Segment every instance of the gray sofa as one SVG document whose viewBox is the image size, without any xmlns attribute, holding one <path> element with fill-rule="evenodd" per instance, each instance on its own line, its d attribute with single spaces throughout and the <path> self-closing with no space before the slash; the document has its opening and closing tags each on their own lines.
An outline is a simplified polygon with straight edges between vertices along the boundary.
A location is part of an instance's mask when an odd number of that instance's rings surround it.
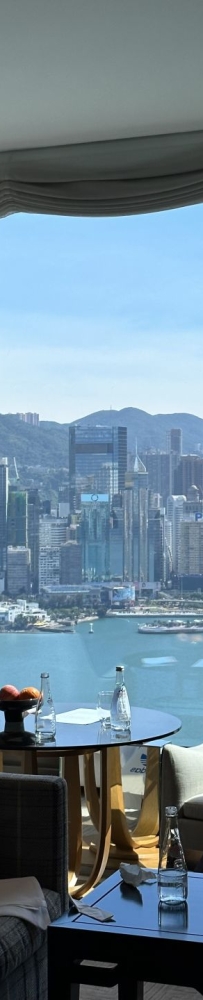
<svg viewBox="0 0 203 1000">
<path fill-rule="evenodd" d="M 33 875 L 37 878 L 44 892 L 51 920 L 61 915 L 67 907 L 67 783 L 59 777 L 6 774 L 0 773 L 0 878 L 8 878 Z M 47 932 L 17 917 L 0 916 L 0 1000 L 47 1000 Z"/>
<path fill-rule="evenodd" d="M 173 804 L 177 806 L 178 812 L 180 834 L 186 858 L 191 866 L 196 863 L 203 853 L 203 744 L 187 748 L 169 744 L 163 748 L 161 756 L 160 808 L 160 841 L 163 836 L 165 806 Z"/>
</svg>

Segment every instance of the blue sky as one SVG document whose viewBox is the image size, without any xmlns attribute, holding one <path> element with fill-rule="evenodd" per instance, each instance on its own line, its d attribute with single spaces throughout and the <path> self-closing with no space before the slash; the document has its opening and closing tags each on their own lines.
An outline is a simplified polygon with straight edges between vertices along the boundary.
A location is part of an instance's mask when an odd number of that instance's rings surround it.
<svg viewBox="0 0 203 1000">
<path fill-rule="evenodd" d="M 25 215 L 15 215 L 0 221 L 0 412 L 37 410 L 41 418 L 68 422 L 99 409 L 135 406 L 152 413 L 185 411 L 203 416 L 203 205 L 173 211 L 137 217 L 101 219 L 80 219 Z"/>
</svg>

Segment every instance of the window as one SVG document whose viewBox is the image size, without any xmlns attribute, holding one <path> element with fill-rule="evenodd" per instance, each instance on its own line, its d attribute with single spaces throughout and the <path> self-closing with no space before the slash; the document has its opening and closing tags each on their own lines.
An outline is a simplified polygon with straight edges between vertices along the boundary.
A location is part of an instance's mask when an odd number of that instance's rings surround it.
<svg viewBox="0 0 203 1000">
<path fill-rule="evenodd" d="M 203 669 L 203 421 L 202 398 L 202 237 L 203 205 L 129 218 L 89 219 L 17 215 L 1 221 L 0 270 L 1 275 L 0 342 L 1 386 L 0 449 L 0 638 L 5 675 L 3 681 L 22 686 L 28 682 L 39 686 L 42 643 L 44 670 L 48 662 L 54 698 L 95 700 L 102 681 L 110 688 L 117 661 L 125 662 L 127 684 L 132 702 L 170 710 L 184 719 L 178 742 L 196 743 L 202 739 Z M 10 641 L 10 632 L 18 632 L 14 646 Z M 92 636 L 88 620 L 96 618 Z"/>
</svg>

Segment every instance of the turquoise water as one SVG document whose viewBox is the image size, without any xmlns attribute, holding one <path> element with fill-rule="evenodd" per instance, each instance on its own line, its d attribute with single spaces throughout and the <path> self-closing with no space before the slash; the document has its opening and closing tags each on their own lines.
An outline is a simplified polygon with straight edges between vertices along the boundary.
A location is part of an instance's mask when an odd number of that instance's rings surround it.
<svg viewBox="0 0 203 1000">
<path fill-rule="evenodd" d="M 203 635 L 145 635 L 137 632 L 138 623 L 144 619 L 127 619 L 122 617 L 95 621 L 93 634 L 89 634 L 89 624 L 85 622 L 78 625 L 75 633 L 34 634 L 22 633 L 8 634 L 0 633 L 0 686 L 10 682 L 20 688 L 28 684 L 40 687 L 40 674 L 44 669 L 49 672 L 53 697 L 55 701 L 97 702 L 98 690 L 113 688 L 116 664 L 122 663 L 126 666 L 125 676 L 130 699 L 132 704 L 168 711 L 178 715 L 182 721 L 182 729 L 172 740 L 178 744 L 193 745 L 203 742 Z"/>
</svg>

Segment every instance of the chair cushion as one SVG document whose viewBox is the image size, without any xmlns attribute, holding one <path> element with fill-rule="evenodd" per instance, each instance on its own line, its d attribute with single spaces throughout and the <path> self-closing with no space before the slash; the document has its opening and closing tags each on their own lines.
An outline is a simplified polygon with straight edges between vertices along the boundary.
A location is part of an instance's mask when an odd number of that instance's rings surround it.
<svg viewBox="0 0 203 1000">
<path fill-rule="evenodd" d="M 202 795 L 196 796 L 186 801 L 183 805 L 181 812 L 181 816 L 194 820 L 199 820 L 203 822 L 203 793 Z"/>
<path fill-rule="evenodd" d="M 16 969 L 34 954 L 40 947 L 45 939 L 46 932 L 26 921 L 13 916 L 0 916 L 0 983 Z M 61 900 L 59 894 L 51 890 L 43 889 L 44 894 L 47 904 L 49 915 L 52 921 L 61 915 Z"/>
<path fill-rule="evenodd" d="M 161 758 L 160 802 L 160 842 L 162 842 L 165 826 L 165 807 L 171 805 L 176 805 L 180 816 L 183 816 L 183 812 L 184 804 L 195 797 L 203 795 L 203 744 L 187 748 L 172 744 L 166 744 L 163 748 Z M 183 835 L 183 846 L 185 850 L 186 844 L 185 837 Z M 194 848 L 196 847 L 195 838 L 194 839 Z M 184 817 L 182 821 L 184 826 Z"/>
<path fill-rule="evenodd" d="M 178 810 L 182 807 L 183 803 L 194 796 L 203 794 L 203 744 L 193 747 L 186 748 L 173 744 L 168 744 L 163 748 L 162 755 L 161 782 L 161 811 L 163 816 L 165 806 L 173 804 L 177 806 Z"/>
</svg>

